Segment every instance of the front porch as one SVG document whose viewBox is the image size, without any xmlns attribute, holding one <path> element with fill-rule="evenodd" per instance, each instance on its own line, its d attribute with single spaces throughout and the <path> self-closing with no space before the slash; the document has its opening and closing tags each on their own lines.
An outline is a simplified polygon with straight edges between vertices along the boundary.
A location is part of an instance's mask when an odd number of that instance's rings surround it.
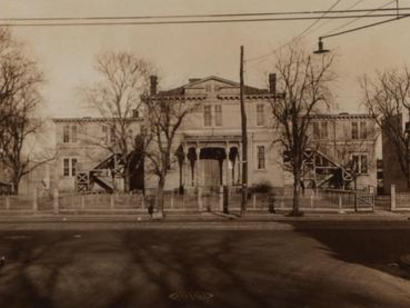
<svg viewBox="0 0 410 308">
<path fill-rule="evenodd" d="M 179 188 L 194 188 L 192 187 L 213 190 L 219 190 L 220 186 L 241 186 L 242 165 L 241 154 L 241 145 L 240 136 L 222 136 L 192 137 L 185 137 L 185 139 L 178 149 L 177 153 L 179 169 Z"/>
</svg>

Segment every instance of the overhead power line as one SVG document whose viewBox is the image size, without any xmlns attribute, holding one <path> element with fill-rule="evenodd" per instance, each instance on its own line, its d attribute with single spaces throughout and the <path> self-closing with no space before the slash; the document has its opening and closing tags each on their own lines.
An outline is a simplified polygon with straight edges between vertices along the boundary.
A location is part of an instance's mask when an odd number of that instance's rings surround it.
<svg viewBox="0 0 410 308">
<path fill-rule="evenodd" d="M 296 40 L 303 37 L 303 35 L 307 32 L 315 25 L 326 16 L 327 13 L 331 12 L 333 8 L 337 6 L 340 2 L 342 0 L 336 0 L 336 1 L 328 10 L 321 14 L 321 16 L 306 28 L 301 32 L 286 43 L 276 48 L 268 53 L 249 59 L 246 60 L 248 61 L 262 60 L 264 59 L 271 55 L 275 52 L 287 46 Z"/>
<path fill-rule="evenodd" d="M 309 15 L 332 14 L 365 13 L 371 11 L 376 11 L 373 9 L 359 9 L 351 10 L 353 6 L 344 10 L 330 10 L 325 11 L 321 10 L 307 11 L 294 11 L 272 12 L 237 13 L 213 14 L 185 14 L 163 15 L 143 15 L 135 16 L 137 15 L 123 16 L 102 16 L 70 17 L 47 17 L 5 18 L 0 18 L 0 22 L 37 21 L 81 21 L 104 20 L 116 20 L 149 19 L 167 19 L 176 18 L 180 19 L 191 18 L 212 18 L 235 17 L 248 17 L 269 16 L 292 15 Z M 387 8 L 383 9 L 378 9 L 379 12 L 388 12 L 398 10 L 395 8 Z M 410 7 L 399 8 L 401 11 L 410 10 Z"/>
<path fill-rule="evenodd" d="M 387 23 L 410 17 L 410 14 L 406 14 L 404 15 L 399 15 L 396 17 L 391 19 L 385 20 L 378 22 L 369 24 L 359 27 L 335 33 L 334 33 L 327 35 L 320 36 L 319 39 L 320 40 L 327 38 L 329 38 L 345 34 L 372 27 Z"/>
<path fill-rule="evenodd" d="M 335 28 L 332 30 L 328 31 L 325 35 L 327 35 L 331 33 L 333 33 L 350 25 L 354 23 L 364 17 L 359 17 L 357 18 L 356 18 Z M 382 9 L 387 6 L 397 1 L 395 0 L 393 0 L 381 6 L 374 10 L 370 11 L 366 14 L 366 16 L 370 15 L 377 11 L 377 10 Z M 397 17 L 397 14 L 396 15 Z"/>
<path fill-rule="evenodd" d="M 305 34 L 307 35 L 321 28 L 331 22 L 331 20 L 325 20 L 325 21 L 318 25 L 314 28 L 312 29 L 308 32 Z M 358 0 L 347 8 L 345 9 L 347 10 L 351 10 L 358 5 L 367 0 Z M 333 13 L 334 11 L 330 12 L 328 13 Z M 374 10 L 370 11 L 373 12 Z M 396 0 L 392 0 L 394 1 Z"/>
<path fill-rule="evenodd" d="M 397 14 L 385 13 L 386 14 L 368 15 L 347 15 L 333 16 L 315 17 L 311 16 L 303 17 L 293 17 L 271 18 L 257 18 L 235 19 L 226 19 L 182 20 L 152 21 L 135 21 L 129 20 L 125 21 L 115 21 L 114 19 L 103 21 L 89 21 L 88 19 L 83 21 L 79 19 L 78 21 L 60 21 L 56 19 L 57 22 L 32 22 L 28 23 L 26 22 L 16 22 L 16 19 L 0 20 L 0 26 L 11 27 L 51 27 L 74 26 L 111 26 L 132 25 L 136 26 L 141 25 L 149 25 L 192 24 L 230 23 L 257 22 L 291 21 L 315 20 L 320 19 L 348 19 L 361 17 L 366 18 L 397 17 Z M 398 16 L 406 16 L 406 14 L 402 14 Z"/>
<path fill-rule="evenodd" d="M 326 14 L 327 14 L 332 11 L 332 9 L 338 5 L 341 1 L 342 0 L 337 0 L 333 5 L 316 20 L 304 30 L 298 35 L 293 38 L 290 42 L 292 42 L 300 38 L 312 28 L 319 22 L 323 19 L 325 18 Z"/>
</svg>

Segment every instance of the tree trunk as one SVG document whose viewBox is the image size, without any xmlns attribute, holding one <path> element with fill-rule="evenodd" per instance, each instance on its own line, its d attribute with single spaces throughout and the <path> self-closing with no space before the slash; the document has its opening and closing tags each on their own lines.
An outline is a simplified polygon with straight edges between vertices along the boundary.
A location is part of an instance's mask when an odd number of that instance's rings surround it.
<svg viewBox="0 0 410 308">
<path fill-rule="evenodd" d="M 12 181 L 12 194 L 17 195 L 18 195 L 19 191 L 20 177 L 14 177 Z"/>
<path fill-rule="evenodd" d="M 164 216 L 164 194 L 165 180 L 165 176 L 161 175 L 159 179 L 157 190 L 156 203 L 156 207 L 158 211 L 159 216 L 162 217 Z"/>
<path fill-rule="evenodd" d="M 292 211 L 290 214 L 290 216 L 299 216 L 303 213 L 300 212 L 300 187 L 301 177 L 300 172 L 297 171 L 295 172 L 294 173 L 293 195 L 293 206 Z"/>
<path fill-rule="evenodd" d="M 410 162 L 408 162 L 407 165 L 408 166 L 407 171 L 406 178 L 407 186 L 407 190 L 409 190 L 410 192 Z M 410 153 L 407 153 L 408 156 Z"/>
<path fill-rule="evenodd" d="M 124 192 L 129 192 L 130 188 L 130 172 L 129 170 L 125 170 L 124 175 Z"/>
</svg>

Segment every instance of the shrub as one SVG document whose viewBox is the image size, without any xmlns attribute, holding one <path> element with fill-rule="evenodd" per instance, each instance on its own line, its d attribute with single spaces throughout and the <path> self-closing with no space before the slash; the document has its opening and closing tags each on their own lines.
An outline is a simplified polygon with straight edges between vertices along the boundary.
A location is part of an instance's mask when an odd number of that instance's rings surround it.
<svg viewBox="0 0 410 308">
<path fill-rule="evenodd" d="M 251 186 L 250 191 L 252 193 L 267 193 L 271 192 L 273 187 L 272 186 L 270 182 L 266 181 L 258 183 L 257 183 Z"/>
</svg>

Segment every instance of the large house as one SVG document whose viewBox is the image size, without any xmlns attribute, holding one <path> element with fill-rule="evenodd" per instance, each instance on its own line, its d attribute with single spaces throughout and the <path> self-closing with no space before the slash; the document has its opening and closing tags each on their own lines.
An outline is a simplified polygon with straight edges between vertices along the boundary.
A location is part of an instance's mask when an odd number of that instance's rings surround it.
<svg viewBox="0 0 410 308">
<path fill-rule="evenodd" d="M 312 156 L 307 161 L 307 171 L 304 178 L 307 184 L 313 183 L 317 187 L 327 187 L 357 189 L 362 189 L 371 186 L 377 188 L 377 174 L 376 143 L 379 136 L 379 132 L 374 121 L 370 115 L 366 114 L 355 114 L 341 113 L 339 114 L 317 114 L 313 116 L 311 128 L 311 141 L 310 150 L 305 154 Z"/>
<path fill-rule="evenodd" d="M 60 191 L 76 191 L 99 190 L 111 192 L 115 189 L 124 189 L 124 180 L 121 174 L 124 167 L 124 163 L 119 152 L 116 148 L 116 140 L 117 136 L 116 124 L 119 120 L 104 118 L 96 118 L 84 117 L 82 118 L 66 118 L 54 119 L 56 135 L 56 153 L 54 173 L 55 182 L 54 186 L 58 187 Z M 130 149 L 132 149 L 132 143 L 135 135 L 139 134 L 141 118 L 129 118 L 127 126 L 127 133 L 129 136 Z M 143 189 L 143 165 L 140 165 L 132 175 L 130 181 L 130 189 Z"/>
<path fill-rule="evenodd" d="M 213 76 L 205 78 L 190 79 L 188 83 L 179 87 L 165 91 L 157 91 L 157 78 L 152 78 L 149 99 L 153 101 L 182 99 L 188 104 L 195 104 L 199 107 L 185 118 L 175 139 L 173 153 L 178 152 L 180 159 L 173 159 L 167 178 L 165 188 L 169 190 L 183 188 L 188 189 L 197 187 L 212 188 L 223 186 L 240 186 L 243 169 L 240 102 L 240 88 L 239 83 Z M 313 116 L 311 131 L 312 144 L 306 153 L 306 168 L 304 178 L 305 184 L 316 187 L 361 188 L 377 185 L 376 168 L 374 124 L 370 117 L 361 114 L 355 115 L 346 114 L 330 115 L 323 114 Z M 58 187 L 63 190 L 79 190 L 102 189 L 111 192 L 115 187 L 122 187 L 123 183 L 115 171 L 116 166 L 116 155 L 100 145 L 100 141 L 110 142 L 110 130 L 107 126 L 108 119 L 82 118 L 73 119 L 55 119 L 57 144 L 56 177 Z M 248 126 L 248 185 L 268 184 L 274 187 L 282 187 L 292 184 L 290 174 L 286 167 L 286 156 L 278 143 L 273 142 L 280 133 L 273 123 L 271 104 L 276 95 L 276 79 L 274 74 L 269 75 L 269 90 L 246 86 L 244 95 Z M 146 164 L 141 164 L 130 189 L 155 188 L 158 180 L 147 171 Z M 134 137 L 138 134 L 144 124 L 143 117 L 132 119 Z"/>
<path fill-rule="evenodd" d="M 184 188 L 197 187 L 239 186 L 242 172 L 241 120 L 239 98 L 239 84 L 219 77 L 213 76 L 201 79 L 190 79 L 188 83 L 180 87 L 166 91 L 159 92 L 151 91 L 151 100 L 170 100 L 182 98 L 188 104 L 195 104 L 199 105 L 195 113 L 189 114 L 182 125 L 175 145 L 181 148 L 185 158 L 180 166 L 174 164 L 171 168 L 166 185 L 166 189 L 173 189 L 182 184 Z M 272 142 L 275 129 L 272 128 L 271 118 L 269 110 L 274 93 L 275 80 L 271 77 L 271 91 L 247 86 L 245 90 L 245 101 L 248 121 L 248 181 L 250 185 L 264 182 L 268 182 L 275 186 L 282 186 L 283 171 Z M 156 181 L 148 181 L 147 188 L 156 186 Z M 156 89 L 156 85 L 152 85 L 152 89 Z"/>
</svg>

